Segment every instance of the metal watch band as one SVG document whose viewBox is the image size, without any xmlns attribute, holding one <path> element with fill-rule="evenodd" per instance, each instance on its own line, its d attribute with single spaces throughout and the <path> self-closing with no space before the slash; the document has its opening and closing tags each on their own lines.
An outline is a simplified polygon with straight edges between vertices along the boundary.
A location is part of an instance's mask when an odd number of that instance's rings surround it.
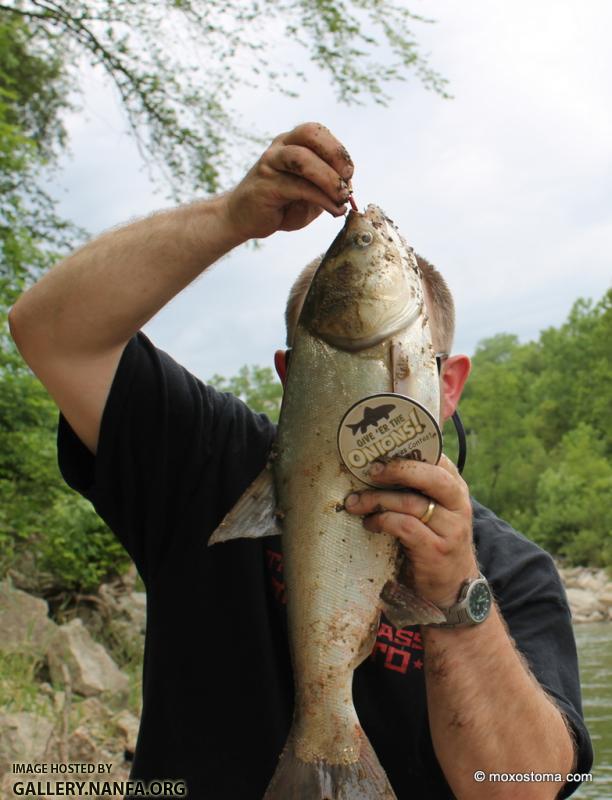
<svg viewBox="0 0 612 800">
<path fill-rule="evenodd" d="M 460 589 L 457 602 L 453 606 L 439 609 L 445 614 L 447 620 L 443 623 L 436 623 L 431 625 L 431 627 L 447 628 L 471 626 L 480 624 L 489 616 L 492 604 L 492 594 L 487 580 L 480 572 L 478 577 L 464 582 Z M 470 601 L 470 593 L 475 585 L 486 587 L 485 599 L 486 597 L 486 606 L 480 618 L 475 618 L 470 612 L 468 605 Z"/>
</svg>

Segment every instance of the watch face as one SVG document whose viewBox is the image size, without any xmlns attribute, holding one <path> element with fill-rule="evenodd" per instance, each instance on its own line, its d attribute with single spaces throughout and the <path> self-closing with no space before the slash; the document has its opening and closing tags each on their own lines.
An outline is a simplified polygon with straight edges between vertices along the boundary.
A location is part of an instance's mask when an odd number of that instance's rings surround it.
<svg viewBox="0 0 612 800">
<path fill-rule="evenodd" d="M 473 587 L 468 599 L 468 606 L 469 614 L 475 622 L 479 622 L 485 619 L 489 612 L 491 605 L 491 597 L 489 589 L 486 583 L 478 583 Z"/>
</svg>

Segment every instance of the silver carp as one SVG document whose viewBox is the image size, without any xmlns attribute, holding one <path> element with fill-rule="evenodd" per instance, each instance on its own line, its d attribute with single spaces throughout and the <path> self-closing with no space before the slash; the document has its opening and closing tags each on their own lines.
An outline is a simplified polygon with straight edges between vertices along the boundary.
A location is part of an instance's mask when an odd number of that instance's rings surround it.
<svg viewBox="0 0 612 800">
<path fill-rule="evenodd" d="M 395 794 L 359 722 L 352 698 L 353 671 L 372 652 L 382 609 L 397 626 L 445 621 L 438 608 L 416 598 L 408 587 L 403 566 L 403 550 L 393 536 L 365 531 L 360 519 L 341 510 L 348 493 L 366 488 L 366 484 L 347 468 L 338 450 L 338 430 L 346 411 L 365 398 L 388 393 L 410 396 L 439 419 L 439 380 L 420 272 L 413 251 L 407 246 L 390 220 L 374 205 L 361 214 L 352 211 L 316 271 L 297 324 L 284 393 L 274 458 L 213 534 L 210 543 L 241 537 L 256 537 L 282 532 L 288 623 L 295 687 L 295 707 L 292 729 L 264 800 L 393 800 Z M 386 398 L 377 404 L 369 401 L 361 415 L 346 426 L 358 437 L 387 418 L 393 407 Z"/>
</svg>

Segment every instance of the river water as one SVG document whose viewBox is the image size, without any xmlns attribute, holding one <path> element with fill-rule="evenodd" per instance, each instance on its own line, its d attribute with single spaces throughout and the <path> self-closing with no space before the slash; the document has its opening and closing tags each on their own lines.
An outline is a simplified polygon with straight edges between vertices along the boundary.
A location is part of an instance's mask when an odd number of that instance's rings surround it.
<svg viewBox="0 0 612 800">
<path fill-rule="evenodd" d="M 590 624 L 578 624 L 574 628 L 579 656 L 582 688 L 584 714 L 592 738 L 595 755 L 595 759 L 592 772 L 593 780 L 589 783 L 583 783 L 579 789 L 572 797 L 602 800 L 612 800 L 612 623 L 594 623 Z"/>
</svg>

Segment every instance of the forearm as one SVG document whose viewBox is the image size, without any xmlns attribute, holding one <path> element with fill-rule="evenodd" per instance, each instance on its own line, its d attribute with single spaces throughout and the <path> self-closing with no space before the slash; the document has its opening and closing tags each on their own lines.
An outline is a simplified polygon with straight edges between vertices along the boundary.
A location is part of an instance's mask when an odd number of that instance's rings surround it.
<svg viewBox="0 0 612 800">
<path fill-rule="evenodd" d="M 48 273 L 18 301 L 11 314 L 14 329 L 21 333 L 19 344 L 25 357 L 31 348 L 34 358 L 44 358 L 46 354 L 57 353 L 68 356 L 75 351 L 84 356 L 93 356 L 121 346 L 164 305 L 212 263 L 240 242 L 232 226 L 228 225 L 224 197 L 159 213 L 103 234 L 69 256 Z"/>
<path fill-rule="evenodd" d="M 513 646 L 498 611 L 494 608 L 488 620 L 478 626 L 446 630 L 423 627 L 423 636 L 426 658 L 427 700 L 432 737 L 437 758 L 457 798 L 503 798 L 516 796 L 516 785 L 512 783 L 475 782 L 475 771 L 506 773 L 559 773 L 564 776 L 572 769 L 574 756 L 573 745 L 561 714 L 534 679 Z M 521 783 L 521 798 L 554 798 L 560 789 L 560 783 Z"/>
</svg>

